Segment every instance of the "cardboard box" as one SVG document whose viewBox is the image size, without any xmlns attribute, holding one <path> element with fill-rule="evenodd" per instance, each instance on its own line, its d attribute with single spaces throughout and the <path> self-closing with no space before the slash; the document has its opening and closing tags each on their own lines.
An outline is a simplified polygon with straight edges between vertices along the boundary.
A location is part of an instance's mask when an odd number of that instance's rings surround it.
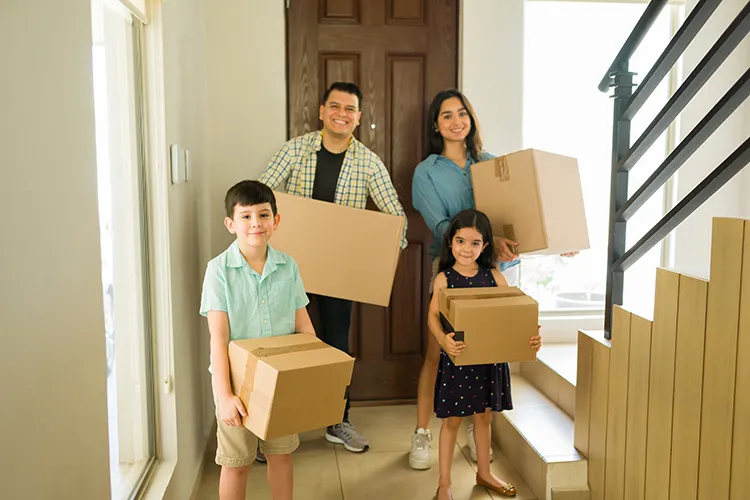
<svg viewBox="0 0 750 500">
<path fill-rule="evenodd" d="M 389 305 L 395 273 L 399 258 L 404 219 L 400 217 L 276 192 L 278 210 L 281 217 L 279 228 L 270 242 L 273 247 L 293 257 L 298 264 L 306 292 L 377 305 L 385 307 Z"/>
<path fill-rule="evenodd" d="M 450 356 L 453 363 L 458 366 L 536 360 L 536 353 L 528 344 L 530 338 L 538 333 L 538 303 L 515 287 L 492 287 L 486 288 L 442 289 L 439 299 L 439 309 L 446 331 L 456 331 L 455 339 L 464 341 L 466 345 L 465 349 L 458 357 Z"/>
<path fill-rule="evenodd" d="M 345 353 L 322 342 L 312 334 L 298 334 L 233 341 L 229 345 L 230 376 L 233 391 L 247 408 L 247 417 L 243 419 L 243 425 L 261 439 L 269 439 L 326 427 L 342 422 L 347 391 L 351 381 L 354 359 Z"/>
<path fill-rule="evenodd" d="M 528 149 L 475 164 L 471 168 L 474 195 L 477 209 L 486 213 L 491 222 L 494 237 L 504 236 L 519 242 L 517 252 L 523 254 L 557 254 L 582 250 L 589 248 L 589 238 L 577 159 L 532 149 Z"/>
</svg>

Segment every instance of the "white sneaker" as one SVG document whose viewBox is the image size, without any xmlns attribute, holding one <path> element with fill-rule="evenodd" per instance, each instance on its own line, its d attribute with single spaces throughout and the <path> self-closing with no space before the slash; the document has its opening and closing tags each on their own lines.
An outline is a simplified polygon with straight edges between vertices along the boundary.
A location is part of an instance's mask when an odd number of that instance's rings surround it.
<svg viewBox="0 0 750 500">
<path fill-rule="evenodd" d="M 477 454 L 476 445 L 474 437 L 474 427 L 473 423 L 469 423 L 467 427 L 467 442 L 470 450 L 470 454 L 473 461 L 477 463 Z M 490 444 L 490 462 L 494 461 L 494 453 Z"/>
<path fill-rule="evenodd" d="M 411 468 L 418 470 L 425 470 L 430 469 L 431 465 L 430 460 L 432 435 L 430 430 L 419 428 L 412 436 L 412 444 L 409 456 L 409 464 Z"/>
</svg>

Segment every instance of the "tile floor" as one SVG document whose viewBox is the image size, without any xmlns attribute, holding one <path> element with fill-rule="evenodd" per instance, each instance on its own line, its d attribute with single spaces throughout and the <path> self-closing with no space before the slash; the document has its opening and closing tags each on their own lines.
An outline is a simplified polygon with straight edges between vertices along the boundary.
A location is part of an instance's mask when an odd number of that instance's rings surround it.
<svg viewBox="0 0 750 500">
<path fill-rule="evenodd" d="M 294 455 L 295 481 L 295 499 L 300 500 L 417 500 L 434 498 L 438 480 L 437 459 L 437 441 L 441 422 L 434 418 L 431 427 L 433 434 L 432 468 L 426 472 L 409 469 L 408 456 L 416 411 L 415 405 L 352 408 L 351 418 L 357 427 L 371 442 L 371 450 L 361 454 L 353 454 L 326 442 L 323 437 L 323 431 L 314 431 L 301 436 L 301 446 Z M 501 497 L 475 485 L 476 464 L 471 461 L 466 443 L 466 432 L 463 428 L 459 433 L 453 464 L 453 490 L 456 500 L 488 500 Z M 535 498 L 495 444 L 495 457 L 491 470 L 498 476 L 516 485 L 519 491 L 518 500 L 531 500 Z M 196 500 L 216 500 L 218 496 L 219 469 L 213 461 L 213 450 L 209 451 Z M 271 499 L 266 479 L 266 466 L 255 463 L 250 474 L 247 499 L 260 500 Z"/>
</svg>

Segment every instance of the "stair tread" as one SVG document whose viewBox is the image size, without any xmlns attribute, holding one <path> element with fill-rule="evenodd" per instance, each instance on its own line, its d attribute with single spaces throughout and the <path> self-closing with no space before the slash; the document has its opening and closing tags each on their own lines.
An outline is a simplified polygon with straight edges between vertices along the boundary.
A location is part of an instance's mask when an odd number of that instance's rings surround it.
<svg viewBox="0 0 750 500">
<path fill-rule="evenodd" d="M 537 356 L 538 361 L 546 365 L 574 386 L 576 385 L 577 375 L 577 343 L 567 343 L 545 344 L 539 352 Z"/>
<path fill-rule="evenodd" d="M 512 379 L 512 390 L 514 405 L 514 409 L 503 413 L 505 417 L 546 462 L 564 462 L 579 461 L 584 459 L 574 447 L 574 428 L 573 419 L 532 385 L 523 375 L 515 374 Z"/>
</svg>

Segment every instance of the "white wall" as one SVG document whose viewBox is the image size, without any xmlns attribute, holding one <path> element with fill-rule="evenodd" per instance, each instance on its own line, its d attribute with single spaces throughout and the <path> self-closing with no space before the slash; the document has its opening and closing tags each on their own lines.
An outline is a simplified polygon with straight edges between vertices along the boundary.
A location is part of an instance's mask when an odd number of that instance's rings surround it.
<svg viewBox="0 0 750 500">
<path fill-rule="evenodd" d="M 211 252 L 213 256 L 224 250 L 232 240 L 223 225 L 224 212 L 223 203 L 224 195 L 233 184 L 246 179 L 257 179 L 265 168 L 272 155 L 287 140 L 286 61 L 285 9 L 283 1 L 249 2 L 245 0 L 224 0 L 212 3 L 206 13 L 207 39 L 206 53 L 207 87 L 207 135 L 209 148 L 210 182 L 209 186 L 211 242 Z"/>
<path fill-rule="evenodd" d="M 170 145 L 177 144 L 190 151 L 191 165 L 191 178 L 189 182 L 169 186 L 168 192 L 170 270 L 171 276 L 174 392 L 176 417 L 176 440 L 177 462 L 165 498 L 189 499 L 199 474 L 210 427 L 205 415 L 205 388 L 208 384 L 208 338 L 202 328 L 202 321 L 198 313 L 203 270 L 209 252 L 208 237 L 206 233 L 203 196 L 210 175 L 206 139 L 206 33 L 204 0 L 182 0 L 178 2 L 167 1 L 163 3 L 162 14 L 165 85 L 166 142 Z"/>
<path fill-rule="evenodd" d="M 109 498 L 109 469 L 105 380 L 106 376 L 96 171 L 90 0 L 31 2 L 24 0 L 0 1 L 0 60 L 3 66 L 0 81 L 0 214 L 3 242 L 0 248 L 0 319 L 2 326 L 0 354 L 0 392 L 3 396 L 0 424 L 0 497 L 11 499 Z"/>
<path fill-rule="evenodd" d="M 746 168 L 677 228 L 675 232 L 675 267 L 679 270 L 708 277 L 709 271 L 711 232 L 711 222 L 714 217 L 750 217 L 750 170 Z M 678 195 L 680 199 L 699 183 L 750 135 L 750 103 L 745 102 L 692 157 L 678 172 Z M 684 138 L 750 65 L 750 39 L 746 39 L 723 64 L 681 115 L 681 131 Z M 745 4 L 745 0 L 725 0 L 720 6 L 686 52 L 684 59 L 684 76 L 688 75 Z M 688 0 L 687 7 L 692 10 L 697 0 Z"/>
<path fill-rule="evenodd" d="M 524 0 L 466 0 L 461 2 L 460 73 L 460 87 L 476 109 L 482 129 L 485 149 L 499 155 L 523 149 L 523 88 Z"/>
</svg>

